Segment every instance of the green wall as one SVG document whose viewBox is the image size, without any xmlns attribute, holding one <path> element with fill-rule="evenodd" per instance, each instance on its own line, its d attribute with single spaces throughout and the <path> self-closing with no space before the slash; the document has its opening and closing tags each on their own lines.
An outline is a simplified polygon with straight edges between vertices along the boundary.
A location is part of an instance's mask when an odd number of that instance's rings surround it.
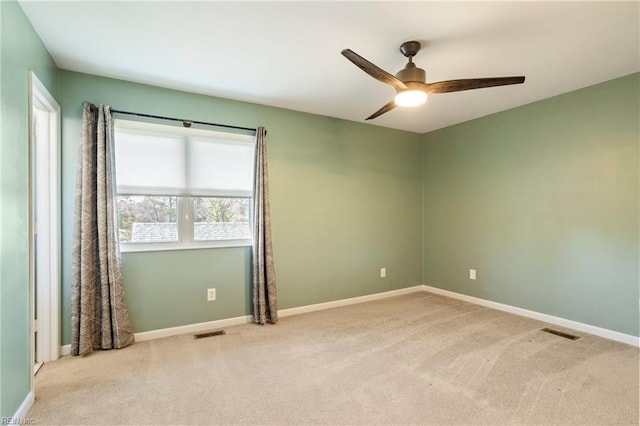
<svg viewBox="0 0 640 426">
<path fill-rule="evenodd" d="M 57 96 L 56 78 L 57 70 L 45 48 L 18 4 L 13 1 L 0 1 L 0 55 L 1 61 L 0 92 L 1 103 L 0 116 L 0 175 L 1 179 L 0 196 L 0 417 L 12 417 L 28 393 L 32 367 L 29 363 L 29 262 L 28 258 L 29 244 L 29 92 L 28 71 L 33 70 L 52 95 Z"/>
<path fill-rule="evenodd" d="M 423 273 L 425 284 L 638 336 L 639 332 L 639 140 L 639 73 L 629 76 L 430 133 L 424 135 L 423 157 L 424 243 Z M 478 280 L 469 280 L 470 268 L 477 269 Z"/>
<path fill-rule="evenodd" d="M 116 109 L 254 127 L 261 125 L 267 128 L 274 247 L 279 303 L 281 309 L 364 295 L 422 284 L 422 191 L 421 135 L 283 109 L 227 100 L 60 70 L 60 102 L 63 112 L 63 335 L 63 343 L 70 343 L 70 266 L 72 215 L 75 181 L 75 165 L 82 101 L 107 104 Z M 138 332 L 250 314 L 250 249 L 245 247 L 145 253 L 122 253 L 126 296 L 134 329 Z M 207 287 L 217 287 L 217 302 L 206 302 Z M 380 267 L 387 267 L 387 279 L 379 278 Z"/>
</svg>

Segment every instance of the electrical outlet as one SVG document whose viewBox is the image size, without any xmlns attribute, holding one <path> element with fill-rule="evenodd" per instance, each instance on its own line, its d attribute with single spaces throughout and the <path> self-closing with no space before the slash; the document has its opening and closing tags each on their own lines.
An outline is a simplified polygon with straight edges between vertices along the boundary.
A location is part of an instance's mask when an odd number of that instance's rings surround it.
<svg viewBox="0 0 640 426">
<path fill-rule="evenodd" d="M 215 301 L 216 299 L 216 290 L 215 288 L 211 288 L 207 290 L 207 301 Z"/>
<path fill-rule="evenodd" d="M 469 272 L 469 278 L 472 280 L 476 280 L 476 270 L 474 269 L 470 269 Z"/>
<path fill-rule="evenodd" d="M 380 269 L 380 276 L 381 278 L 385 278 L 386 276 L 386 268 L 384 267 Z"/>
</svg>

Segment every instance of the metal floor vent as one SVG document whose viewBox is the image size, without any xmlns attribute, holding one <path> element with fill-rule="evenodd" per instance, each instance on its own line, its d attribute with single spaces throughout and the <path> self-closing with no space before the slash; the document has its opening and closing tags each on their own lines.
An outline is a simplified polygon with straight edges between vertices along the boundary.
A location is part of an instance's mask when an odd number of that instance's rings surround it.
<svg viewBox="0 0 640 426">
<path fill-rule="evenodd" d="M 579 336 L 574 335 L 566 333 L 556 330 L 548 328 L 542 328 L 541 331 L 556 335 L 567 339 L 574 340 L 575 340 L 579 339 Z"/>
<path fill-rule="evenodd" d="M 205 333 L 194 334 L 194 339 L 200 339 L 208 337 L 217 336 L 226 334 L 224 330 L 215 330 L 217 331 L 203 332 Z"/>
</svg>

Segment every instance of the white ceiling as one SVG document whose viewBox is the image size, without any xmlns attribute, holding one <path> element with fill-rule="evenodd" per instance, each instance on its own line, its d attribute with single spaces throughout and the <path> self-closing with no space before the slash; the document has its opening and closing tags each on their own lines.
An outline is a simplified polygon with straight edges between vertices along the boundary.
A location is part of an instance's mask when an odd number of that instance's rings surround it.
<svg viewBox="0 0 640 426">
<path fill-rule="evenodd" d="M 22 0 L 21 5 L 59 68 L 352 120 L 361 121 L 393 98 L 394 89 L 369 77 L 339 53 L 348 47 L 394 75 L 407 61 L 397 49 L 404 40 L 419 40 L 424 46 L 414 61 L 427 71 L 427 82 L 453 79 L 521 75 L 527 76 L 525 84 L 430 96 L 426 105 L 412 109 L 398 108 L 374 120 L 372 124 L 422 133 L 640 71 L 640 2 L 277 2 L 39 2 Z"/>
</svg>

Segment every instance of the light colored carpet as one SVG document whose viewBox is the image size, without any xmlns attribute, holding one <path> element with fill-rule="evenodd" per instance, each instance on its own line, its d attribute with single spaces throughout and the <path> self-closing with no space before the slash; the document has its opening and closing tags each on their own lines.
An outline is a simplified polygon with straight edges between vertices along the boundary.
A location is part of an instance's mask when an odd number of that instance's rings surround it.
<svg viewBox="0 0 640 426">
<path fill-rule="evenodd" d="M 285 318 L 274 326 L 245 325 L 226 328 L 227 335 L 195 340 L 188 335 L 138 343 L 124 350 L 99 352 L 85 358 L 67 357 L 45 365 L 35 378 L 36 401 L 28 417 L 39 424 L 358 424 L 639 424 L 639 361 L 637 348 L 581 333 L 581 339 L 574 341 L 542 332 L 543 323 L 428 293 L 415 294 Z"/>
</svg>

